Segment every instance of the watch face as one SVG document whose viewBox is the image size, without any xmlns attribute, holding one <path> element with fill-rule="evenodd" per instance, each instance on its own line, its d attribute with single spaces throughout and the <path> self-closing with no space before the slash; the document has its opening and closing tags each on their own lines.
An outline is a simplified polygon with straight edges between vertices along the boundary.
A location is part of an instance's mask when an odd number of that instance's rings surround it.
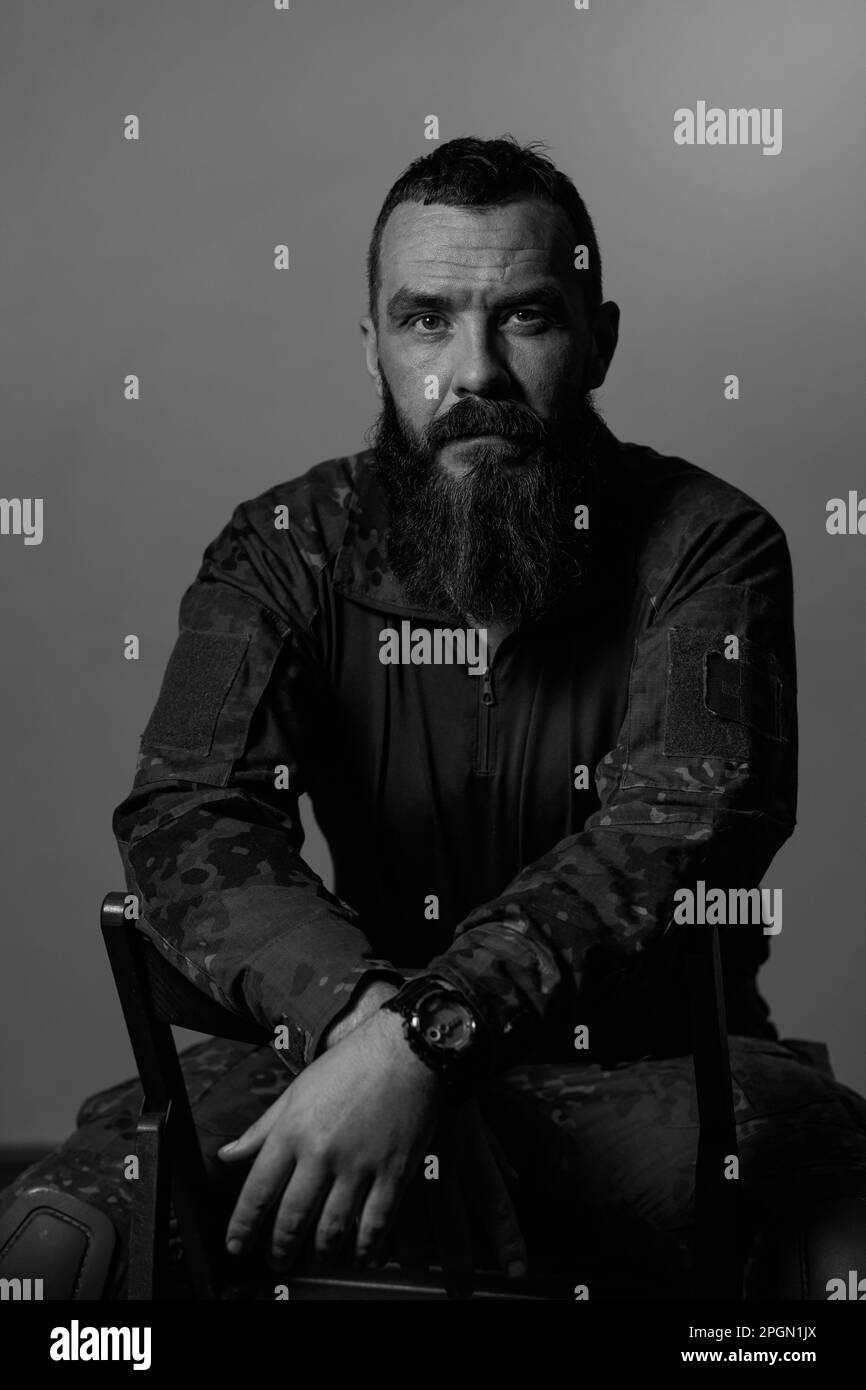
<svg viewBox="0 0 866 1390">
<path fill-rule="evenodd" d="M 452 1000 L 445 994 L 432 996 L 420 1003 L 416 1015 L 418 1029 L 426 1043 L 435 1050 L 450 1053 L 458 1052 L 470 1045 L 475 1035 L 475 1021 L 471 1011 L 464 1002 Z"/>
</svg>

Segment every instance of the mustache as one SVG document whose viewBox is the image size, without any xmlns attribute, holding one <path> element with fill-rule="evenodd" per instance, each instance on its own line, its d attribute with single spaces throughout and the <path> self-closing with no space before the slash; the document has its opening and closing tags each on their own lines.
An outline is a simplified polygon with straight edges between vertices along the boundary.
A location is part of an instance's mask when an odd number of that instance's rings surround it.
<svg viewBox="0 0 866 1390">
<path fill-rule="evenodd" d="M 435 450 L 456 439 L 494 434 L 509 438 L 519 437 L 538 442 L 544 442 L 550 437 L 546 423 L 527 407 L 508 401 L 482 401 L 477 398 L 467 398 L 456 403 L 443 417 L 433 420 L 424 431 L 424 443 L 428 449 Z"/>
</svg>

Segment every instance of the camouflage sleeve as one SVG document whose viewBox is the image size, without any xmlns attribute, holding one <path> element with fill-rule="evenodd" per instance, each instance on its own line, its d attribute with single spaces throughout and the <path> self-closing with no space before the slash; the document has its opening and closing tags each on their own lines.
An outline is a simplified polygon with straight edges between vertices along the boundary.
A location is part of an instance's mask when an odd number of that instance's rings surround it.
<svg viewBox="0 0 866 1390">
<path fill-rule="evenodd" d="M 281 1057 L 295 1071 L 315 1057 L 323 1034 L 372 970 L 391 971 L 390 962 L 374 960 L 356 913 L 328 890 L 300 856 L 303 840 L 297 802 L 304 789 L 298 751 L 304 747 L 304 713 L 316 681 L 319 655 L 309 618 L 317 603 L 317 576 L 287 543 L 275 562 L 273 516 L 241 508 L 205 553 L 201 569 L 180 603 L 180 629 L 153 712 L 143 734 L 132 792 L 115 810 L 113 824 L 130 892 L 139 896 L 140 927 L 189 979 L 224 1005 L 272 1029 L 281 1024 Z"/>
<path fill-rule="evenodd" d="M 785 536 L 767 513 L 758 508 L 719 522 L 685 543 L 669 572 L 649 575 L 652 618 L 635 642 L 626 715 L 615 745 L 595 771 L 600 807 L 578 832 L 523 869 L 501 896 L 474 909 L 457 928 L 452 946 L 427 967 L 467 993 L 489 1025 L 505 1056 L 518 1055 L 551 1027 L 563 1039 L 577 1023 L 606 1018 L 604 1003 L 618 996 L 651 997 L 681 933 L 670 931 L 679 891 L 703 879 L 707 889 L 756 886 L 796 822 L 796 703 L 791 570 Z M 761 925 L 733 929 L 755 933 L 766 957 L 766 938 Z"/>
</svg>

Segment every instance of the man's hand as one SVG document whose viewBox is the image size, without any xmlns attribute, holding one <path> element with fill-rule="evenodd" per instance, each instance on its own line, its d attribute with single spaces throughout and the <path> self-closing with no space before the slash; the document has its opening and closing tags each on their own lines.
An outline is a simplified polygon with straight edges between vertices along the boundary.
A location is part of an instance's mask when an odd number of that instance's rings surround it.
<svg viewBox="0 0 866 1390">
<path fill-rule="evenodd" d="M 406 1268 L 427 1267 L 424 1255 L 426 1227 L 432 1228 L 435 1247 L 448 1287 L 459 1295 L 472 1285 L 475 1263 L 470 1227 L 470 1213 L 476 1229 L 483 1232 L 490 1250 L 502 1270 L 515 1279 L 525 1275 L 528 1255 L 512 1201 L 518 1179 L 474 1099 L 461 1103 L 460 1107 L 444 1107 L 430 1148 L 440 1160 L 439 1178 L 431 1181 L 418 1181 L 407 1193 L 398 1215 L 394 1235 L 400 1261 Z M 323 1037 L 325 1048 L 335 1047 L 397 991 L 398 985 L 377 980 L 360 996 L 352 1012 L 342 1017 Z"/>
<path fill-rule="evenodd" d="M 314 1229 L 316 1254 L 331 1259 L 343 1246 L 357 1222 L 356 1254 L 365 1263 L 374 1257 L 436 1125 L 440 1084 L 437 1077 L 407 1046 L 398 1015 L 379 1011 L 353 1030 L 349 1036 L 317 1058 L 289 1085 L 283 1095 L 237 1140 L 219 1150 L 221 1159 L 233 1162 L 257 1156 L 238 1199 L 227 1230 L 227 1248 L 237 1255 L 247 1250 L 268 1213 L 276 1206 L 269 1247 L 272 1263 L 285 1268 Z"/>
</svg>

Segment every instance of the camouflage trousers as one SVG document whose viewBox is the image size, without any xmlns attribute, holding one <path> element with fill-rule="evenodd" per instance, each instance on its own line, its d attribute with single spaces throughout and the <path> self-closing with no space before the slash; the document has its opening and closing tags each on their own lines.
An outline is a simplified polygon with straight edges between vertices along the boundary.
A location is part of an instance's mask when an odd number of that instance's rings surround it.
<svg viewBox="0 0 866 1390">
<path fill-rule="evenodd" d="M 514 1069 L 490 1082 L 479 1097 L 484 1114 L 519 1177 L 518 1213 L 532 1259 L 551 1260 L 575 1282 L 589 1285 L 592 1297 L 680 1298 L 688 1296 L 692 1270 L 690 1253 L 698 1118 L 691 1056 L 632 1061 L 606 1070 L 596 1063 L 554 1064 L 542 1061 Z M 745 1254 L 756 1230 L 774 1215 L 819 1195 L 866 1194 L 866 1101 L 783 1043 L 733 1036 L 730 1045 L 740 1161 L 741 1240 Z M 105 1298 L 124 1299 L 131 1188 L 122 1171 L 131 1152 L 142 1094 L 137 1081 L 128 1081 L 88 1098 L 80 1109 L 77 1129 L 62 1147 L 27 1170 L 0 1197 L 0 1215 L 28 1188 L 50 1185 L 68 1191 L 107 1212 L 119 1236 L 118 1250 Z M 240 1133 L 286 1089 L 287 1069 L 270 1049 L 211 1038 L 184 1051 L 182 1064 L 212 1189 L 214 1211 L 227 1219 L 243 1176 L 216 1159 L 217 1148 Z M 183 1297 L 183 1279 L 178 1272 L 177 1297 Z"/>
</svg>

